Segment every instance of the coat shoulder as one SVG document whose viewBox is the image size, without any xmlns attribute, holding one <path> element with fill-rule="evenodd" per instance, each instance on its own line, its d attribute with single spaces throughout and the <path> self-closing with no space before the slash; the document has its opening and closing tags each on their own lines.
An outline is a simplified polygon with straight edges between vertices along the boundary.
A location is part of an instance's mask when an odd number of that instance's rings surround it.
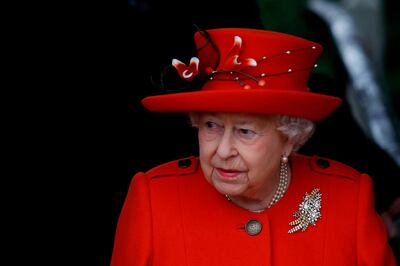
<svg viewBox="0 0 400 266">
<path fill-rule="evenodd" d="M 303 160 L 307 160 L 308 164 L 312 171 L 320 174 L 345 178 L 356 181 L 358 180 L 361 174 L 360 172 L 350 166 L 338 161 L 316 155 L 312 156 L 301 156 Z"/>
<path fill-rule="evenodd" d="M 196 172 L 199 164 L 198 159 L 197 157 L 193 156 L 189 157 L 188 157 L 175 160 L 159 165 L 147 171 L 146 174 L 147 178 L 151 179 L 166 176 L 173 176 L 188 175 Z"/>
</svg>

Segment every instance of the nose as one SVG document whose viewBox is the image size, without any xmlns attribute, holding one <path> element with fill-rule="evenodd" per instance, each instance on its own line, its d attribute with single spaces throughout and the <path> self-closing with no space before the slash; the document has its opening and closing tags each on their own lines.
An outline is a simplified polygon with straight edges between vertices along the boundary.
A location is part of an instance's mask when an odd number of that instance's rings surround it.
<svg viewBox="0 0 400 266">
<path fill-rule="evenodd" d="M 225 130 L 224 133 L 220 139 L 216 153 L 220 158 L 225 160 L 235 156 L 239 154 L 235 146 L 233 135 L 234 134 L 231 134 L 229 130 Z"/>
</svg>

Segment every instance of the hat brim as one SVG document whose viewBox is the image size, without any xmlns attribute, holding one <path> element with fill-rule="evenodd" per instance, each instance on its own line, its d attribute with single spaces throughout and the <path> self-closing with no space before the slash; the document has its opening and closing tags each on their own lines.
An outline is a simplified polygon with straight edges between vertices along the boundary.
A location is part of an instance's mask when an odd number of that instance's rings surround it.
<svg viewBox="0 0 400 266">
<path fill-rule="evenodd" d="M 342 102 L 341 98 L 309 92 L 278 90 L 214 90 L 206 91 L 185 92 L 145 97 L 141 103 L 149 110 L 155 112 L 188 112 L 195 111 L 218 112 L 236 112 L 260 114 L 265 114 L 286 115 L 305 118 L 315 122 L 323 119 L 336 109 Z"/>
</svg>

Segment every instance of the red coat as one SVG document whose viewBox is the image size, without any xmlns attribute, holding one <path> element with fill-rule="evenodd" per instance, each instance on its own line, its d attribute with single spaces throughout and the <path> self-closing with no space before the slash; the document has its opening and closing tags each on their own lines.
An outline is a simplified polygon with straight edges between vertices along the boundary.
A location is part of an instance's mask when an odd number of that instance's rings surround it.
<svg viewBox="0 0 400 266">
<path fill-rule="evenodd" d="M 373 189 L 370 177 L 336 161 L 319 158 L 294 155 L 291 161 L 292 177 L 290 186 L 284 197 L 276 204 L 262 213 L 252 213 L 236 206 L 219 193 L 205 180 L 197 158 L 193 157 L 168 163 L 157 167 L 145 173 L 139 173 L 134 176 L 118 222 L 111 265 L 118 266 L 154 265 L 158 266 L 201 265 L 257 266 L 268 265 L 326 265 L 338 266 L 371 265 L 376 266 L 395 265 L 394 256 L 387 242 L 386 229 L 381 219 L 374 209 Z M 319 188 L 322 194 L 321 205 L 321 219 L 316 222 L 315 226 L 311 225 L 304 231 L 288 234 L 289 222 L 294 220 L 293 215 L 298 209 L 306 192 L 310 192 L 315 188 Z M 244 225 L 251 219 L 256 219 L 262 223 L 262 232 L 252 237 L 244 229 Z"/>
</svg>

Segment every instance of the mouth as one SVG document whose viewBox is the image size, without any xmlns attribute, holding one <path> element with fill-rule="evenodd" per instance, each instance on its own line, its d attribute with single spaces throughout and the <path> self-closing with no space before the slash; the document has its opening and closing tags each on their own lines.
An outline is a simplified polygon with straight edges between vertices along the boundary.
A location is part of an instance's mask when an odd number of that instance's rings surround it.
<svg viewBox="0 0 400 266">
<path fill-rule="evenodd" d="M 238 176 L 244 172 L 245 171 L 241 171 L 233 169 L 215 168 L 217 172 L 221 179 L 230 180 L 237 178 Z"/>
</svg>

